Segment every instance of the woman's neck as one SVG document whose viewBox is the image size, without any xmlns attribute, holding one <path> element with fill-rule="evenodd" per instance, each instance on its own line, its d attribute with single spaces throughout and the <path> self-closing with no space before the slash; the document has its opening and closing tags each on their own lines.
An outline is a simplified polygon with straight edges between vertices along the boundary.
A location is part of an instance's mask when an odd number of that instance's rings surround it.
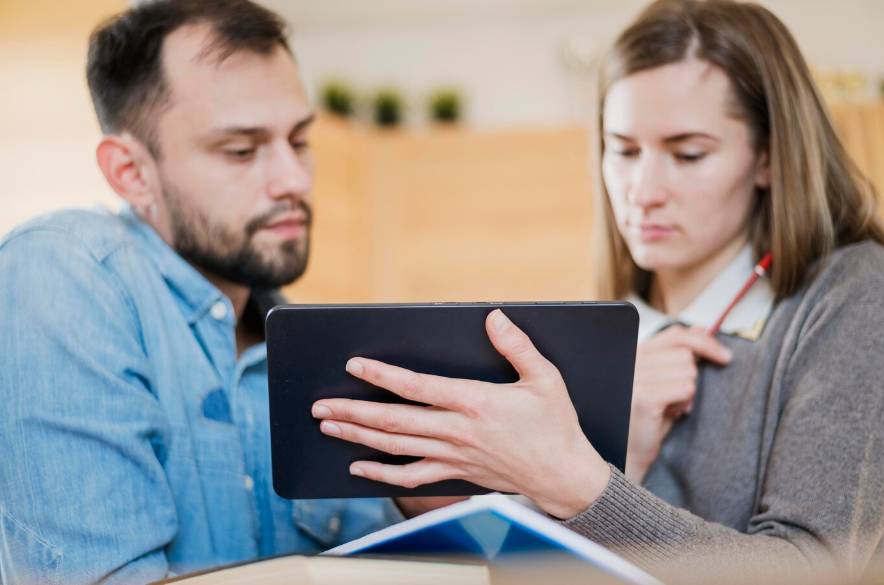
<svg viewBox="0 0 884 585">
<path fill-rule="evenodd" d="M 673 318 L 690 305 L 705 289 L 739 254 L 748 240 L 748 233 L 744 236 L 737 238 L 717 253 L 692 266 L 666 270 L 660 270 L 653 273 L 648 294 L 648 302 L 655 309 Z"/>
</svg>

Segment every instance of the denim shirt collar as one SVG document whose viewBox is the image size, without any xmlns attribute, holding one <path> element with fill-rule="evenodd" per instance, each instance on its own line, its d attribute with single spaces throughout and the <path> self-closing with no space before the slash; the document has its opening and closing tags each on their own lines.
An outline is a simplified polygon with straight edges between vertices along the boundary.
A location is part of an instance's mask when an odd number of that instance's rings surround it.
<svg viewBox="0 0 884 585">
<path fill-rule="evenodd" d="M 228 306 L 229 319 L 235 321 L 230 303 L 223 294 L 192 266 L 168 245 L 153 228 L 141 219 L 130 205 L 124 204 L 119 213 L 120 218 L 143 247 L 144 251 L 154 263 L 175 295 L 183 315 L 189 324 L 193 325 L 203 317 L 219 300 L 223 300 Z"/>
</svg>

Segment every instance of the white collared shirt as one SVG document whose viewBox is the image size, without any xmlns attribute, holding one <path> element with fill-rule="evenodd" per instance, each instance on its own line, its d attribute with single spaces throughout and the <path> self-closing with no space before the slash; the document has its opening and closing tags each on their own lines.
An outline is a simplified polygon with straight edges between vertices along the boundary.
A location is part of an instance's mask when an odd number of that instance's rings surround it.
<svg viewBox="0 0 884 585">
<path fill-rule="evenodd" d="M 715 324 L 752 275 L 755 267 L 751 246 L 747 244 L 733 261 L 720 272 L 689 306 L 679 313 L 676 320 L 656 310 L 635 293 L 630 293 L 626 300 L 636 306 L 640 319 L 638 341 L 643 342 L 661 330 L 677 322 L 689 327 L 697 326 L 708 328 Z M 775 296 L 768 277 L 761 276 L 728 315 L 719 330 L 723 334 L 736 336 L 753 341 L 759 337 L 773 307 Z"/>
</svg>

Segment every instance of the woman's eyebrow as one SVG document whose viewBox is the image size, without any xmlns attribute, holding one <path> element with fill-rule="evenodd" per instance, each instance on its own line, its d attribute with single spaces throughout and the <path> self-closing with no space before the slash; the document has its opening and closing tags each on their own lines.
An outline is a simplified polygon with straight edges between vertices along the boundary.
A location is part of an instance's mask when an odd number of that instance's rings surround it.
<svg viewBox="0 0 884 585">
<path fill-rule="evenodd" d="M 604 137 L 615 138 L 619 140 L 626 141 L 634 142 L 635 140 L 634 138 L 618 133 L 605 131 L 603 134 Z"/>
<path fill-rule="evenodd" d="M 718 142 L 722 141 L 717 137 L 703 132 L 686 132 L 664 138 L 663 142 L 668 144 L 677 143 L 692 139 L 701 138 Z"/>
</svg>

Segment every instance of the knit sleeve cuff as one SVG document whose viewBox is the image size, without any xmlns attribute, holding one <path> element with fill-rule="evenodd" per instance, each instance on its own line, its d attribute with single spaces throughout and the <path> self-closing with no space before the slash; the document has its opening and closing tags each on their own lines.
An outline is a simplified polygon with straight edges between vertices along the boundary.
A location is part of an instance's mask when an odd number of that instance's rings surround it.
<svg viewBox="0 0 884 585">
<path fill-rule="evenodd" d="M 569 519 L 560 521 L 565 526 L 641 565 L 648 566 L 663 563 L 689 538 L 693 531 L 693 526 L 687 513 L 664 502 L 646 490 L 632 483 L 615 466 L 611 466 L 611 477 L 608 485 L 602 494 L 587 510 Z"/>
</svg>

